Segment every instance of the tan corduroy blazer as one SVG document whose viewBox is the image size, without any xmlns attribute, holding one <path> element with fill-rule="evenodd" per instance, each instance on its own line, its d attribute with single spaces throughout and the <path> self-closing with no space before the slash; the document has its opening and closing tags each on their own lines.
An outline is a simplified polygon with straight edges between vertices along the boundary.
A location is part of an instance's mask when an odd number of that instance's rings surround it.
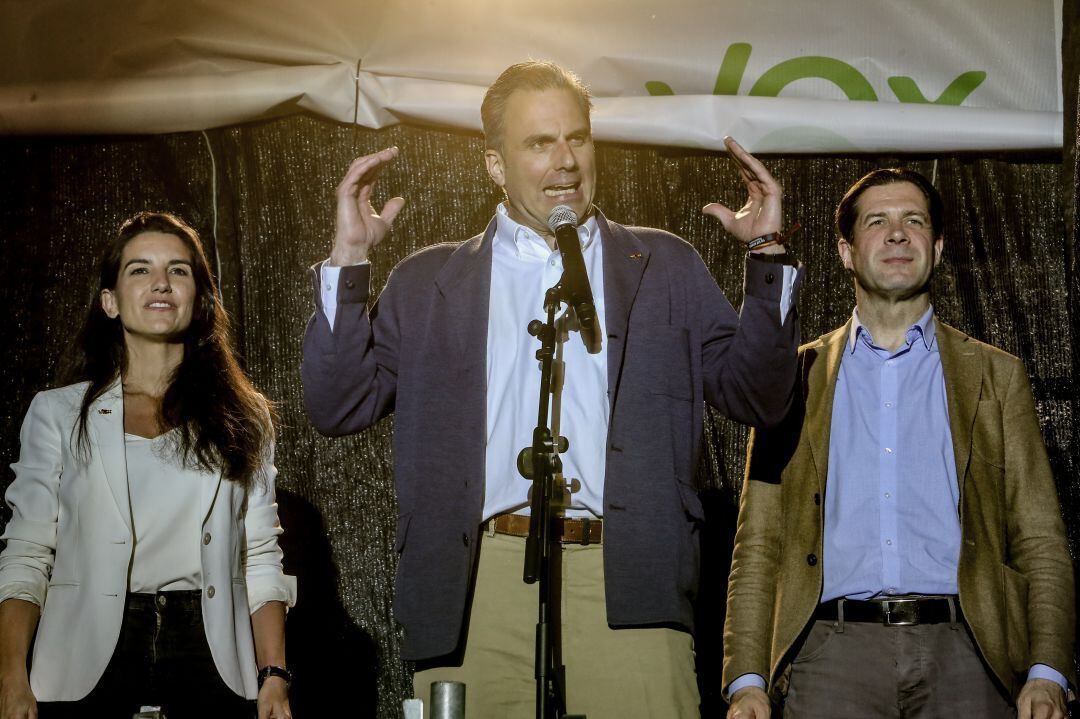
<svg viewBox="0 0 1080 719">
<path fill-rule="evenodd" d="M 1075 614 L 1073 573 L 1055 488 L 1026 372 L 1020 360 L 937 321 L 936 335 L 944 373 L 960 491 L 961 549 L 958 570 L 959 600 L 981 654 L 1003 687 L 1015 697 L 1031 664 L 1044 663 L 1058 670 L 1075 686 L 1074 645 Z M 822 593 L 822 543 L 831 418 L 835 385 L 851 322 L 800 349 L 801 396 L 783 426 L 751 435 L 730 578 L 725 632 L 724 687 L 746 672 L 767 677 L 774 700 L 786 693 L 788 668 L 799 637 L 810 621 Z"/>
</svg>

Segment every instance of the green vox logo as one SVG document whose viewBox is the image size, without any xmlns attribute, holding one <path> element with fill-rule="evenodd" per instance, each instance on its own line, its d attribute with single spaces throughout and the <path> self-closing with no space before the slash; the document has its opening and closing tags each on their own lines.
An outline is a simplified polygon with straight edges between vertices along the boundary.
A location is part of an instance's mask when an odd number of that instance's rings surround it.
<svg viewBox="0 0 1080 719">
<path fill-rule="evenodd" d="M 877 101 L 878 97 L 872 85 L 855 67 L 841 60 L 823 56 L 804 56 L 783 61 L 765 71 L 752 86 L 748 94 L 752 96 L 775 97 L 789 84 L 802 79 L 815 78 L 825 79 L 839 87 L 850 100 Z M 949 84 L 936 100 L 928 100 L 913 78 L 905 76 L 888 77 L 888 85 L 899 101 L 906 103 L 927 103 L 958 106 L 987 79 L 985 71 L 969 71 L 960 75 Z M 737 95 L 753 47 L 746 43 L 733 43 L 727 50 L 717 75 L 712 95 Z M 675 95 L 668 83 L 658 81 L 646 81 L 645 86 L 651 96 Z"/>
</svg>

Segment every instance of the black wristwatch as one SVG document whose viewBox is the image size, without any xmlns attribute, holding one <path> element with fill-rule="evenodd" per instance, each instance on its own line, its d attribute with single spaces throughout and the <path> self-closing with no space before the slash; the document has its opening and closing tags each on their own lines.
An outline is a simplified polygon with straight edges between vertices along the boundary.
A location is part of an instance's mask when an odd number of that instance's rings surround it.
<svg viewBox="0 0 1080 719">
<path fill-rule="evenodd" d="M 257 684 L 259 689 L 261 689 L 266 679 L 270 677 L 279 677 L 285 680 L 287 688 L 292 682 L 293 678 L 292 673 L 283 667 L 271 665 L 267 665 L 260 670 L 257 677 Z"/>
</svg>

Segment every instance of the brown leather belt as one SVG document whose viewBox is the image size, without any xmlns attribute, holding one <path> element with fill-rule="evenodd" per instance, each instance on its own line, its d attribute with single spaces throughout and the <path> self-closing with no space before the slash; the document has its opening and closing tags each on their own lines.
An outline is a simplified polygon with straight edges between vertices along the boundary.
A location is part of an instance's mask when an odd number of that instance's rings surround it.
<svg viewBox="0 0 1080 719">
<path fill-rule="evenodd" d="M 583 545 L 598 544 L 602 543 L 603 527 L 602 519 L 576 518 L 556 518 L 553 522 L 560 541 L 565 544 L 579 544 Z M 529 533 L 530 516 L 514 514 L 501 514 L 488 521 L 490 530 L 498 533 L 521 537 L 527 537 Z"/>
<path fill-rule="evenodd" d="M 833 600 L 820 604 L 814 614 L 815 620 L 836 621 L 839 617 L 838 604 L 843 601 L 842 614 L 844 622 L 870 622 L 881 623 L 887 626 L 908 626 L 912 625 L 963 621 L 959 603 L 954 597 L 936 596 L 934 597 L 908 597 L 885 600 L 858 601 L 852 600 Z"/>
</svg>

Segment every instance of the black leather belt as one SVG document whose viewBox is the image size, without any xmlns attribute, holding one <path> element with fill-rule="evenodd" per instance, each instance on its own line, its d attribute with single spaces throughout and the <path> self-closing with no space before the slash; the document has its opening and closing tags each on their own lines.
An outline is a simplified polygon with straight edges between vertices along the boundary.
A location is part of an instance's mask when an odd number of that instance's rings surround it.
<svg viewBox="0 0 1080 719">
<path fill-rule="evenodd" d="M 887 626 L 904 626 L 961 621 L 962 615 L 959 601 L 954 597 L 907 597 L 895 599 L 862 601 L 848 600 L 833 600 L 820 604 L 814 614 L 816 620 L 835 621 L 840 618 L 839 605 L 842 601 L 842 616 L 844 622 L 870 622 L 881 623 Z"/>
</svg>

